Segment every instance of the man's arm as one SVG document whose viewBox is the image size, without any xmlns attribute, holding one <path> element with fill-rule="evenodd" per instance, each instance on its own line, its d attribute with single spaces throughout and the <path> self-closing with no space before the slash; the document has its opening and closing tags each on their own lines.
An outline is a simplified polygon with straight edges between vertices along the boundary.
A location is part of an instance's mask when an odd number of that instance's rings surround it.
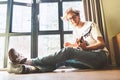
<svg viewBox="0 0 120 80">
<path fill-rule="evenodd" d="M 80 47 L 84 50 L 94 50 L 101 49 L 105 47 L 105 45 L 104 41 L 102 37 L 98 37 L 96 43 L 95 44 L 87 45 L 86 44 L 86 43 L 83 39 L 81 44 L 80 42 L 79 48 Z"/>
</svg>

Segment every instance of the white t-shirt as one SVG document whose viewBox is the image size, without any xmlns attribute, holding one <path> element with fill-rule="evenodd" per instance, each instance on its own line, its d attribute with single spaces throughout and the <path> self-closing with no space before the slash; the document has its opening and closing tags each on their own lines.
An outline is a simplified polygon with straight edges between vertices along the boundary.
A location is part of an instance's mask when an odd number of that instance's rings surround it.
<svg viewBox="0 0 120 80">
<path fill-rule="evenodd" d="M 83 38 L 87 43 L 89 45 L 96 43 L 97 39 L 97 37 L 102 37 L 102 35 L 99 29 L 99 28 L 95 23 L 91 22 L 85 22 L 85 23 L 82 28 L 75 27 L 73 31 L 73 37 L 75 42 L 77 38 L 78 39 L 80 39 L 83 35 Z M 103 50 L 108 52 L 107 48 L 104 48 Z M 94 51 L 98 51 L 102 49 L 97 49 L 99 50 L 91 50 Z"/>
</svg>

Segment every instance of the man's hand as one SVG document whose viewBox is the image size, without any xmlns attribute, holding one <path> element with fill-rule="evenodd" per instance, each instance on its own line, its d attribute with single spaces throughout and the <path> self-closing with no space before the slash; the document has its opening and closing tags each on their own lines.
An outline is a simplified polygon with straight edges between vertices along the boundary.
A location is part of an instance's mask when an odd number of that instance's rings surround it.
<svg viewBox="0 0 120 80">
<path fill-rule="evenodd" d="M 79 46 L 75 43 L 66 42 L 64 45 L 64 47 L 70 47 L 77 48 Z"/>
<path fill-rule="evenodd" d="M 78 48 L 83 48 L 81 49 L 86 50 L 86 45 L 87 47 L 86 43 L 87 44 L 83 37 L 81 37 L 77 43 L 78 44 Z"/>
<path fill-rule="evenodd" d="M 66 42 L 64 45 L 64 47 L 68 47 L 72 44 L 70 42 Z"/>
</svg>

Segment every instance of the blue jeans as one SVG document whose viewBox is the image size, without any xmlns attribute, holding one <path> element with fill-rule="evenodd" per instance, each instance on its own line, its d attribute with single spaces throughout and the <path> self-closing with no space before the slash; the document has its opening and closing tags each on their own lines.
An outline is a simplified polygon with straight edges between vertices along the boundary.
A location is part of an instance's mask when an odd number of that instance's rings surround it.
<svg viewBox="0 0 120 80">
<path fill-rule="evenodd" d="M 90 51 L 84 51 L 79 49 L 68 47 L 66 48 L 64 48 L 60 50 L 54 54 L 41 58 L 42 59 L 38 58 L 32 59 L 32 63 L 34 67 L 35 66 L 41 69 L 43 69 L 44 72 L 48 71 L 52 71 L 56 69 L 60 66 L 64 65 L 73 67 L 78 68 L 91 68 L 93 69 L 100 68 L 104 67 L 107 63 L 107 56 L 105 52 L 105 51 L 96 52 Z"/>
</svg>

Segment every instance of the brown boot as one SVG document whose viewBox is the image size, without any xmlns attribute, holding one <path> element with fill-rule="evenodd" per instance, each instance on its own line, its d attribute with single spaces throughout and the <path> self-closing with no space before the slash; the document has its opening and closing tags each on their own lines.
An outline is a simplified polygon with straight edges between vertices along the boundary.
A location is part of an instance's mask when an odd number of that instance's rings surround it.
<svg viewBox="0 0 120 80">
<path fill-rule="evenodd" d="M 15 51 L 15 49 L 11 48 L 8 53 L 9 57 L 9 58 L 11 61 L 12 62 L 18 64 L 24 64 L 26 62 L 27 58 L 26 58 L 18 53 L 18 52 Z"/>
</svg>

